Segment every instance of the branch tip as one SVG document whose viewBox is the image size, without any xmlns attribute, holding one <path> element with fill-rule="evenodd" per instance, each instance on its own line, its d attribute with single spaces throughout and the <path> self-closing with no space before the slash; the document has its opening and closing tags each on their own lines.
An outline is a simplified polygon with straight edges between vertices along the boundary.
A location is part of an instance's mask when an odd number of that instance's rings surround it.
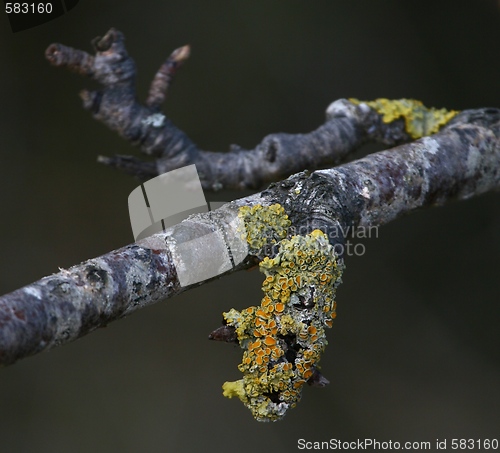
<svg viewBox="0 0 500 453">
<path fill-rule="evenodd" d="M 148 96 L 145 103 L 150 109 L 158 111 L 165 100 L 167 91 L 171 84 L 177 70 L 190 55 L 190 45 L 185 45 L 173 51 L 166 61 L 161 65 L 151 83 Z"/>
<path fill-rule="evenodd" d="M 208 339 L 216 341 L 220 341 L 230 343 L 234 343 L 238 344 L 238 339 L 236 333 L 236 329 L 232 326 L 224 325 L 212 331 L 209 335 Z"/>
<path fill-rule="evenodd" d="M 98 155 L 97 158 L 97 162 L 106 165 L 111 166 L 113 165 L 112 162 L 113 159 L 107 156 Z"/>
<path fill-rule="evenodd" d="M 186 60 L 190 57 L 191 49 L 190 45 L 189 44 L 181 47 L 173 51 L 170 57 L 169 58 L 178 63 L 182 62 Z"/>
<path fill-rule="evenodd" d="M 94 65 L 95 61 L 93 56 L 84 51 L 65 46 L 58 43 L 53 43 L 46 48 L 45 55 L 46 59 L 53 65 L 57 67 L 65 67 L 74 72 L 87 76 L 92 77 L 94 73 Z"/>
<path fill-rule="evenodd" d="M 320 371 L 316 368 L 315 368 L 311 377 L 307 382 L 309 386 L 315 387 L 322 388 L 330 384 L 330 382 L 327 378 L 322 375 Z"/>
<path fill-rule="evenodd" d="M 83 106 L 85 110 L 89 110 L 94 114 L 98 113 L 102 97 L 102 93 L 98 91 L 92 91 L 84 89 L 80 91 L 79 95 L 83 102 Z"/>
<path fill-rule="evenodd" d="M 112 157 L 104 156 L 101 155 L 97 157 L 97 162 L 113 168 L 121 170 L 128 174 L 137 178 L 142 181 L 148 180 L 158 175 L 158 171 L 154 162 L 145 162 L 132 156 L 120 155 L 116 155 Z"/>
<path fill-rule="evenodd" d="M 99 36 L 93 39 L 91 42 L 94 48 L 98 52 L 105 52 L 111 49 L 114 44 L 123 44 L 124 40 L 124 36 L 121 32 L 114 28 L 110 28 L 106 34 L 102 37 Z"/>
<path fill-rule="evenodd" d="M 59 49 L 61 45 L 56 43 L 52 43 L 54 44 L 49 45 L 45 51 L 45 56 L 48 61 L 52 64 L 57 66 L 59 63 L 61 57 L 61 53 Z"/>
</svg>

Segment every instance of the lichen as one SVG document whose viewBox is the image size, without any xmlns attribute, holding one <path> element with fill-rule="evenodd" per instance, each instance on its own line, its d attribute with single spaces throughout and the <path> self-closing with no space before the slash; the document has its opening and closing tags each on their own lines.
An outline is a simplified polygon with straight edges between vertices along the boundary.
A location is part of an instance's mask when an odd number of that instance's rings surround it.
<svg viewBox="0 0 500 453">
<path fill-rule="evenodd" d="M 274 421 L 283 417 L 288 409 L 294 407 L 300 399 L 303 386 L 316 370 L 321 354 L 327 343 L 324 328 L 330 327 L 336 315 L 335 290 L 340 282 L 343 266 L 338 261 L 326 235 L 318 229 L 305 236 L 298 235 L 279 241 L 277 255 L 265 258 L 259 263 L 260 271 L 266 276 L 262 288 L 264 296 L 259 307 L 252 306 L 241 311 L 232 309 L 222 315 L 228 326 L 234 326 L 239 344 L 244 350 L 242 362 L 238 367 L 244 378 L 234 382 L 226 382 L 223 386 L 224 396 L 231 398 L 236 395 L 251 411 L 258 421 Z M 249 229 L 249 243 L 252 247 L 262 243 L 257 232 L 267 232 L 269 227 L 281 238 L 289 222 L 281 205 L 274 205 L 268 208 L 263 206 L 241 209 L 244 217 L 257 214 L 257 219 Z M 274 226 L 260 225 L 267 217 L 273 220 Z"/>
<path fill-rule="evenodd" d="M 288 229 L 291 223 L 283 207 L 277 203 L 269 206 L 256 205 L 252 206 L 244 206 L 239 209 L 238 216 L 244 221 L 245 227 L 245 231 L 241 231 L 242 239 L 246 239 L 249 245 L 249 253 L 258 256 L 262 256 L 262 248 L 265 246 L 272 246 L 286 237 Z"/>
<path fill-rule="evenodd" d="M 348 100 L 355 104 L 365 104 L 377 111 L 380 114 L 384 116 L 382 118 L 385 123 L 390 123 L 400 118 L 404 118 L 406 131 L 412 138 L 417 139 L 438 132 L 439 129 L 446 124 L 455 116 L 459 113 L 459 111 L 442 109 L 428 108 L 423 105 L 421 101 L 409 99 L 391 100 L 382 98 L 371 101 L 362 101 L 352 98 Z"/>
</svg>

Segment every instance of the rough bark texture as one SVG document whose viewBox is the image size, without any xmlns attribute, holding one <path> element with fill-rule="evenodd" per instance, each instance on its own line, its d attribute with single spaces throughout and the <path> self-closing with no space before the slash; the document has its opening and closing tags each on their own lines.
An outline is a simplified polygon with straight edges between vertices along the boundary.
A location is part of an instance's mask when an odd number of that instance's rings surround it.
<svg viewBox="0 0 500 453">
<path fill-rule="evenodd" d="M 363 226 L 382 225 L 416 208 L 439 205 L 453 199 L 465 199 L 500 187 L 500 109 L 480 109 L 462 112 L 437 134 L 385 151 L 380 152 L 335 168 L 317 171 L 305 180 L 303 174 L 296 175 L 279 184 L 271 184 L 270 190 L 284 189 L 282 198 L 275 195 L 274 199 L 289 211 L 294 212 L 294 223 L 312 222 L 316 225 L 336 218 L 344 225 Z M 300 193 L 295 195 L 295 188 L 300 188 Z"/>
<path fill-rule="evenodd" d="M 95 329 L 151 303 L 178 293 L 180 289 L 176 284 L 175 269 L 169 257 L 168 251 L 157 252 L 131 245 L 44 278 L 39 281 L 11 293 L 0 298 L 0 364 L 9 364 L 25 356 L 34 354 L 53 347 L 73 340 Z"/>
</svg>

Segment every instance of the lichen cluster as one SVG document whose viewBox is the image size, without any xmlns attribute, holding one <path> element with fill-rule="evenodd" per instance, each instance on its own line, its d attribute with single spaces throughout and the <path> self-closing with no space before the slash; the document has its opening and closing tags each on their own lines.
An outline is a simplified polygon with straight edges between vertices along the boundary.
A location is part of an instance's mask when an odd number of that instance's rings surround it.
<svg viewBox="0 0 500 453">
<path fill-rule="evenodd" d="M 389 123 L 400 118 L 404 118 L 406 132 L 414 139 L 416 139 L 436 133 L 455 116 L 459 113 L 459 111 L 430 108 L 425 107 L 420 101 L 409 99 L 391 100 L 382 98 L 371 101 L 362 101 L 352 98 L 348 101 L 358 104 L 365 104 L 377 111 L 380 114 L 384 116 L 382 118 L 385 123 Z"/>
<path fill-rule="evenodd" d="M 294 236 L 280 242 L 277 254 L 273 257 L 265 257 L 259 264 L 260 270 L 265 276 L 262 289 L 265 294 L 259 307 L 252 307 L 239 311 L 232 309 L 223 316 L 228 325 L 235 328 L 238 342 L 244 350 L 242 362 L 238 368 L 244 374 L 243 378 L 235 382 L 226 382 L 223 386 L 224 395 L 230 398 L 237 396 L 251 411 L 258 421 L 274 421 L 283 417 L 287 409 L 295 406 L 300 399 L 303 386 L 314 374 L 322 352 L 327 344 L 324 328 L 331 327 L 335 315 L 335 290 L 339 283 L 343 267 L 338 261 L 326 235 L 318 229 L 306 236 Z M 275 214 L 285 216 L 280 205 L 268 208 L 260 206 L 251 208 L 262 219 L 266 210 L 271 209 L 267 214 L 277 220 Z M 246 225 L 250 232 L 249 241 L 258 241 L 257 237 L 252 236 L 253 225 Z M 277 223 L 284 226 L 284 217 Z M 245 208 L 244 213 L 250 212 Z"/>
<path fill-rule="evenodd" d="M 246 239 L 249 245 L 249 253 L 257 256 L 261 255 L 263 247 L 267 246 L 271 247 L 286 237 L 288 229 L 291 223 L 282 206 L 278 204 L 274 204 L 269 206 L 256 205 L 252 206 L 244 206 L 240 208 L 238 215 L 244 222 L 245 226 L 245 230 L 242 234 L 242 239 Z"/>
</svg>

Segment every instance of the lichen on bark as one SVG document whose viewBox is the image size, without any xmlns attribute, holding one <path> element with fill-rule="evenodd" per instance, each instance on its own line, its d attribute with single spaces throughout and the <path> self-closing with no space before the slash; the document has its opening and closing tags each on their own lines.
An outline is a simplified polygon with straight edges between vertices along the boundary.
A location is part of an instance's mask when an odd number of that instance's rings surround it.
<svg viewBox="0 0 500 453">
<path fill-rule="evenodd" d="M 389 124 L 403 117 L 405 124 L 405 129 L 412 139 L 416 139 L 433 134 L 437 132 L 460 112 L 453 110 L 430 108 L 426 107 L 421 101 L 412 99 L 405 99 L 391 100 L 384 98 L 380 98 L 373 101 L 360 101 L 357 99 L 352 98 L 348 100 L 357 105 L 363 104 L 373 109 L 382 116 L 383 122 Z"/>
<path fill-rule="evenodd" d="M 238 368 L 244 374 L 243 378 L 235 382 L 226 382 L 223 386 L 223 394 L 230 398 L 236 396 L 247 406 L 258 421 L 275 421 L 281 419 L 289 408 L 293 408 L 300 401 L 303 385 L 315 375 L 321 355 L 327 343 L 324 327 L 331 327 L 336 314 L 335 291 L 341 280 L 343 267 L 325 233 L 320 230 L 315 230 L 306 235 L 295 235 L 278 243 L 276 253 L 263 259 L 258 266 L 265 277 L 262 287 L 264 296 L 259 306 L 253 306 L 240 311 L 232 309 L 223 314 L 226 324 L 235 329 L 237 341 L 244 350 L 242 362 Z M 276 204 L 266 207 L 260 205 L 239 208 L 243 215 L 253 213 L 246 221 L 249 243 L 255 244 L 257 232 L 262 231 L 261 219 L 268 219 L 267 231 L 280 231 L 289 221 L 281 206 Z"/>
</svg>

